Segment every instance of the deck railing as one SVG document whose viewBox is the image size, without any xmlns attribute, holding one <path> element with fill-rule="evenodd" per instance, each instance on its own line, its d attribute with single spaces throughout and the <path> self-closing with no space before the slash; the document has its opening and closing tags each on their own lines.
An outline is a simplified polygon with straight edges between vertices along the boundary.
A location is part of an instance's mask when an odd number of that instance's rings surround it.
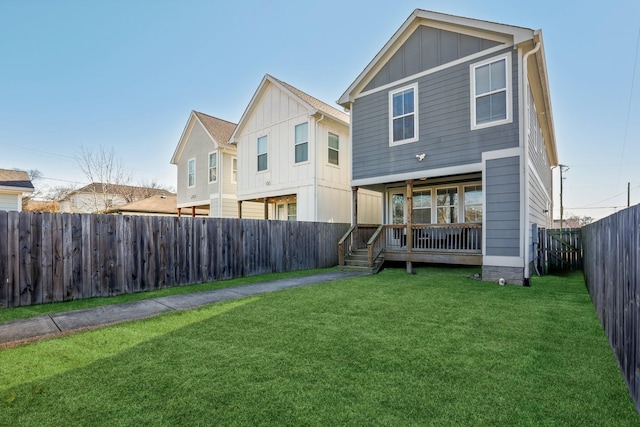
<svg viewBox="0 0 640 427">
<path fill-rule="evenodd" d="M 460 224 L 416 224 L 411 226 L 412 245 L 411 250 L 420 251 L 443 251 L 458 252 L 481 253 L 482 247 L 482 228 L 481 224 L 473 223 L 462 223 Z M 399 225 L 385 225 L 386 244 L 386 248 L 392 250 L 407 250 L 407 224 L 401 224 Z"/>
<path fill-rule="evenodd" d="M 367 243 L 368 257 L 368 265 L 371 269 L 374 266 L 375 262 L 378 257 L 384 250 L 386 246 L 386 235 L 384 231 L 384 225 L 380 225 L 375 231 Z"/>
</svg>

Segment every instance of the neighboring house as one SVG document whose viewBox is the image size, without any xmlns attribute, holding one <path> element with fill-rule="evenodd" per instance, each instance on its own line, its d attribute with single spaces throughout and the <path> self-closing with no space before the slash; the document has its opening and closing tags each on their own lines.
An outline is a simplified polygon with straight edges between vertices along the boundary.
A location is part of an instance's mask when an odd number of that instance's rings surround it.
<svg viewBox="0 0 640 427">
<path fill-rule="evenodd" d="M 179 212 L 177 208 L 177 196 L 174 194 L 166 194 L 156 195 L 120 206 L 109 209 L 104 213 L 112 214 L 150 216 L 179 216 Z M 202 209 L 197 209 L 194 216 L 208 216 L 208 210 Z"/>
<path fill-rule="evenodd" d="M 64 199 L 60 200 L 60 212 L 75 213 L 102 213 L 112 208 L 155 195 L 170 194 L 167 190 L 155 188 L 103 183 L 93 183 L 76 190 L 70 192 Z"/>
<path fill-rule="evenodd" d="M 245 205 L 249 202 L 260 203 L 263 207 L 263 218 L 267 219 L 349 223 L 352 219 L 352 203 L 351 188 L 349 183 L 351 164 L 349 141 L 349 116 L 290 85 L 267 74 L 262 80 L 229 140 L 233 144 L 237 144 L 238 166 L 238 180 L 237 193 L 242 216 L 245 216 Z M 358 214 L 358 221 L 369 223 L 379 223 L 381 219 L 381 205 L 379 193 L 364 190 L 358 195 L 361 208 Z"/>
<path fill-rule="evenodd" d="M 15 170 L 0 169 L 0 211 L 22 211 L 22 198 L 24 193 L 33 193 L 34 187 L 27 172 Z"/>
<path fill-rule="evenodd" d="M 384 260 L 406 261 L 410 271 L 412 262 L 439 262 L 482 265 L 482 279 L 492 281 L 504 278 L 508 283 L 527 284 L 535 257 L 532 226 L 552 227 L 552 167 L 558 164 L 557 151 L 541 31 L 432 12 L 418 9 L 414 11 L 339 99 L 338 103 L 351 112 L 353 163 L 351 186 L 382 191 L 385 200 L 384 225 L 378 242 Z"/>
<path fill-rule="evenodd" d="M 207 210 L 210 217 L 221 217 L 238 218 L 238 204 L 236 194 L 236 187 L 238 170 L 236 152 L 236 147 L 227 142 L 236 127 L 235 123 L 216 118 L 197 111 L 192 111 L 171 160 L 177 167 L 177 207 L 184 213 L 195 216 L 194 212 L 199 209 Z M 245 207 L 245 211 L 253 208 L 256 217 L 261 214 L 261 206 Z M 252 217 L 250 212 L 245 212 L 246 216 Z"/>
</svg>

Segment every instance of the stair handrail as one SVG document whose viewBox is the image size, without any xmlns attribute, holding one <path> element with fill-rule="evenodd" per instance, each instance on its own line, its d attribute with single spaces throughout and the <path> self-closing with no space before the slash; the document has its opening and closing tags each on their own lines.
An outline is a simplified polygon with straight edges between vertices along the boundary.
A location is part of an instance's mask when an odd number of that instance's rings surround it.
<svg viewBox="0 0 640 427">
<path fill-rule="evenodd" d="M 386 235 L 383 231 L 384 229 L 384 224 L 380 224 L 367 243 L 368 263 L 369 268 L 373 268 L 375 261 L 380 254 L 383 250 L 385 246 L 383 241 Z"/>
<path fill-rule="evenodd" d="M 355 224 L 351 226 L 338 242 L 338 258 L 339 256 L 338 264 L 342 266 L 345 265 L 346 252 L 345 250 L 349 246 L 344 244 L 345 241 L 350 238 L 350 237 L 357 227 Z"/>
</svg>

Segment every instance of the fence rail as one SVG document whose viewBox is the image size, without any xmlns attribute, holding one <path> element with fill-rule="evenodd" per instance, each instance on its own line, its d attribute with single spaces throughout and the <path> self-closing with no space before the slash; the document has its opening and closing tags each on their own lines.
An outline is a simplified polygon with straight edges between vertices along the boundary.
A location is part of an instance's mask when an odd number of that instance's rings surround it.
<svg viewBox="0 0 640 427">
<path fill-rule="evenodd" d="M 3 308 L 127 293 L 268 273 L 335 266 L 338 260 L 337 242 L 348 228 L 349 224 L 337 224 L 237 219 L 103 215 L 15 212 L 0 211 L 0 307 Z"/>
<path fill-rule="evenodd" d="M 583 228 L 584 248 L 584 271 L 586 284 L 598 315 L 620 367 L 638 411 L 640 411 L 640 205 L 636 205 Z"/>
</svg>

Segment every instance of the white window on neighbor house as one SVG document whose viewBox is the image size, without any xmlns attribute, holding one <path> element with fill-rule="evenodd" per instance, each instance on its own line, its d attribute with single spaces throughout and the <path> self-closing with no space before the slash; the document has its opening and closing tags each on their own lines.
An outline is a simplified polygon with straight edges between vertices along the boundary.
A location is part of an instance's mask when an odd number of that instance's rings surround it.
<svg viewBox="0 0 640 427">
<path fill-rule="evenodd" d="M 418 190 L 413 192 L 412 217 L 412 222 L 416 224 L 430 224 L 432 221 L 431 217 L 432 215 L 432 205 L 431 190 Z"/>
<path fill-rule="evenodd" d="M 259 137 L 257 141 L 257 170 L 258 172 L 267 170 L 268 166 L 268 136 L 264 135 L 266 136 Z"/>
<path fill-rule="evenodd" d="M 393 91 L 389 92 L 389 120 L 390 118 L 389 129 L 390 145 L 396 145 L 418 141 L 418 101 L 418 83 Z"/>
<path fill-rule="evenodd" d="M 295 126 L 295 163 L 305 162 L 308 161 L 308 122 L 306 122 Z"/>
<path fill-rule="evenodd" d="M 209 162 L 208 168 L 209 174 L 209 183 L 213 183 L 217 181 L 217 153 L 213 152 L 214 153 L 209 153 L 209 158 L 208 162 Z"/>
<path fill-rule="evenodd" d="M 436 190 L 437 220 L 438 224 L 458 223 L 458 208 L 459 204 L 458 191 L 458 187 L 451 187 L 447 188 L 440 188 Z"/>
<path fill-rule="evenodd" d="M 290 221 L 296 221 L 297 219 L 297 205 L 294 201 L 293 203 L 288 203 L 287 206 L 287 220 Z"/>
<path fill-rule="evenodd" d="M 335 165 L 339 165 L 339 136 L 335 134 L 329 132 L 328 137 L 328 160 L 329 164 Z"/>
<path fill-rule="evenodd" d="M 237 158 L 235 157 L 234 156 L 231 160 L 232 165 L 231 172 L 232 174 L 231 179 L 232 183 L 237 183 Z"/>
<path fill-rule="evenodd" d="M 482 185 L 471 185 L 469 186 L 464 186 L 464 223 L 481 223 L 483 215 L 482 198 Z"/>
<path fill-rule="evenodd" d="M 194 159 L 192 159 L 188 160 L 188 187 L 190 188 L 195 186 L 196 161 L 195 157 Z"/>
<path fill-rule="evenodd" d="M 510 65 L 510 54 L 498 58 L 494 58 L 471 65 L 471 129 L 477 129 L 512 122 L 511 90 Z"/>
</svg>

